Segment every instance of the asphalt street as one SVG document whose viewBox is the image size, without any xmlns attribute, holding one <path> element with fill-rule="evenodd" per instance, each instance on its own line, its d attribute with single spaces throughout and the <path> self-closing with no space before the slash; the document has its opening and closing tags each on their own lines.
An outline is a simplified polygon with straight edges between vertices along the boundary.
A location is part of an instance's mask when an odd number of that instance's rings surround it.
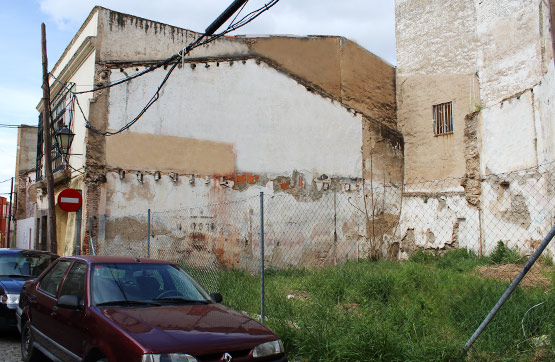
<svg viewBox="0 0 555 362">
<path fill-rule="evenodd" d="M 20 345 L 20 336 L 17 330 L 11 331 L 0 331 L 0 362 L 21 362 Z"/>
</svg>

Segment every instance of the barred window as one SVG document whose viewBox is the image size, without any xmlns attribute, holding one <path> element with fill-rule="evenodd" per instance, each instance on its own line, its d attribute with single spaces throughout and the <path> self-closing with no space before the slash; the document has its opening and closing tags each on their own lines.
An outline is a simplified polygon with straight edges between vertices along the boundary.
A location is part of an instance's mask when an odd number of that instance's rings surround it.
<svg viewBox="0 0 555 362">
<path fill-rule="evenodd" d="M 453 121 L 452 106 L 452 102 L 448 102 L 439 104 L 433 106 L 433 119 L 434 135 L 442 135 L 449 134 L 453 133 Z"/>
</svg>

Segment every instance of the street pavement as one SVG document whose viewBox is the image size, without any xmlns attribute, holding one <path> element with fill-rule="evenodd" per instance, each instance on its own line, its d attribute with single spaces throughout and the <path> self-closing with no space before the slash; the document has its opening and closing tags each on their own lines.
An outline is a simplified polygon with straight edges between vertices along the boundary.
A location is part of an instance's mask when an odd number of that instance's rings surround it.
<svg viewBox="0 0 555 362">
<path fill-rule="evenodd" d="M 20 336 L 17 330 L 10 331 L 0 331 L 0 362 L 21 362 L 20 345 Z"/>
</svg>

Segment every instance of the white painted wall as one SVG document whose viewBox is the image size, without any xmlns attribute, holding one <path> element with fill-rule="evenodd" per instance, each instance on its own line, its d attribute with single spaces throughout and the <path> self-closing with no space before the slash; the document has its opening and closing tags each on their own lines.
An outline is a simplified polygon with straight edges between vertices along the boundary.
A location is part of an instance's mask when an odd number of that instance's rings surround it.
<svg viewBox="0 0 555 362">
<path fill-rule="evenodd" d="M 68 46 L 62 56 L 58 61 L 52 70 L 52 73 L 57 77 L 59 77 L 64 68 L 69 64 L 72 58 L 78 50 L 87 37 L 94 37 L 97 35 L 98 27 L 98 12 L 94 11 L 93 12 L 88 20 L 82 27 Z M 51 84 L 56 81 L 53 79 L 51 79 Z"/>
<path fill-rule="evenodd" d="M 283 74 L 263 63 L 258 64 L 253 60 L 242 62 L 208 63 L 209 67 L 200 64 L 194 69 L 187 63 L 184 68 L 176 69 L 161 93 L 160 99 L 133 127 L 133 132 L 178 136 L 233 144 L 237 156 L 236 163 L 237 170 L 275 175 L 290 174 L 294 169 L 342 176 L 361 177 L 362 117 L 353 115 L 337 103 L 307 91 L 305 87 Z M 148 101 L 165 74 L 165 70 L 159 70 L 127 83 L 123 86 L 111 88 L 109 99 L 109 128 L 118 129 L 135 116 Z M 112 73 L 113 80 L 121 77 L 117 71 Z"/>
<path fill-rule="evenodd" d="M 482 175 L 496 174 L 529 168 L 537 166 L 537 158 L 535 141 L 536 137 L 533 102 L 533 92 L 527 91 L 519 97 L 514 97 L 502 103 L 496 104 L 483 110 L 480 126 L 481 143 L 482 145 L 480 157 Z"/>
<path fill-rule="evenodd" d="M 23 249 L 33 249 L 37 246 L 34 245 L 35 233 L 35 220 L 34 216 L 29 218 L 17 220 L 16 233 L 16 247 Z"/>
<path fill-rule="evenodd" d="M 555 69 L 553 60 L 551 60 L 547 66 L 548 71 L 543 77 L 539 85 L 534 88 L 535 114 L 534 115 L 536 121 L 535 124 L 538 143 L 537 145 L 538 161 L 541 166 L 555 161 Z"/>
<path fill-rule="evenodd" d="M 75 135 L 70 151 L 71 155 L 69 161 L 73 169 L 79 170 L 83 168 L 85 163 L 85 157 L 86 147 L 85 138 L 86 134 L 85 121 L 83 114 L 89 118 L 90 101 L 92 98 L 93 93 L 85 93 L 77 96 L 83 113 L 79 109 L 77 103 L 74 104 L 73 121 L 73 132 Z M 70 82 L 76 83 L 75 91 L 81 91 L 93 89 L 94 87 L 95 65 L 96 53 L 94 50 L 71 77 Z M 71 170 L 74 176 L 79 175 L 75 170 Z"/>
</svg>

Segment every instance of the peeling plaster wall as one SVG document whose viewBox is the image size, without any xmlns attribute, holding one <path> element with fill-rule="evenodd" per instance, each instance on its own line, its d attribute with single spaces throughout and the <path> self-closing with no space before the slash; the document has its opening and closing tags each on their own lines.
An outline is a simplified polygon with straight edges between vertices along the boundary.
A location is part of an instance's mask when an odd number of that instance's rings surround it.
<svg viewBox="0 0 555 362">
<path fill-rule="evenodd" d="M 403 207 L 399 229 L 399 258 L 406 258 L 419 248 L 436 251 L 452 248 L 467 248 L 478 252 L 480 248 L 480 242 L 479 215 L 478 210 L 469 206 L 462 191 L 456 191 L 437 194 L 430 194 L 422 196 L 409 192 L 404 194 Z"/>
<path fill-rule="evenodd" d="M 161 93 L 163 101 L 155 103 L 139 122 L 133 126 L 133 132 L 147 134 L 178 137 L 233 145 L 236 158 L 236 171 L 262 173 L 274 175 L 289 174 L 295 169 L 347 177 L 361 177 L 362 115 L 354 115 L 339 104 L 323 97 L 309 92 L 297 82 L 263 63 L 251 59 L 243 61 L 213 62 L 197 65 L 193 63 L 176 70 Z M 109 104 L 109 129 L 118 129 L 128 120 L 134 117 L 146 103 L 165 74 L 162 69 L 129 82 L 124 86 L 111 89 Z M 153 164 L 159 158 L 153 154 L 152 160 L 144 159 L 145 164 Z M 119 69 L 112 71 L 112 80 L 121 76 Z M 124 147 L 125 138 L 112 137 Z M 167 158 L 182 157 L 178 154 L 166 154 Z M 226 168 L 218 171 L 222 175 L 230 170 Z M 179 171 L 193 172 L 186 168 Z"/>
<path fill-rule="evenodd" d="M 376 176 L 373 186 L 402 181 L 403 140 L 399 133 L 307 88 L 287 75 L 256 59 L 190 62 L 177 69 L 162 92 L 162 99 L 129 131 L 106 139 L 107 180 L 103 187 L 105 208 L 100 207 L 99 238 L 113 241 L 112 247 L 144 253 L 146 226 L 146 210 L 181 210 L 209 204 L 223 205 L 250 197 L 256 199 L 260 191 L 281 197 L 282 203 L 275 213 L 269 206 L 267 218 L 271 220 L 267 237 L 269 266 L 318 265 L 370 255 L 362 184 L 371 185 L 371 181 L 362 179 L 364 157 L 365 177 Z M 151 242 L 153 255 L 175 258 L 164 254 L 170 248 L 189 255 L 199 248 L 214 250 L 210 261 L 243 267 L 256 257 L 257 236 L 245 236 L 240 226 L 225 220 L 225 211 L 213 209 L 214 229 L 203 233 L 202 242 L 171 225 L 153 224 L 152 228 L 165 229 L 154 233 Z M 117 129 L 136 114 L 151 96 L 149 91 L 158 85 L 165 72 L 160 70 L 111 90 L 109 96 L 108 129 Z M 395 211 L 389 203 L 375 215 L 374 232 L 377 238 L 393 227 Z M 336 212 L 339 231 L 330 229 L 334 192 L 346 206 Z M 117 79 L 122 71 L 131 75 L 137 68 L 112 69 L 112 78 Z M 328 222 L 323 226 L 319 220 L 327 216 Z M 291 235 L 291 227 L 298 231 Z"/>
<path fill-rule="evenodd" d="M 189 265 L 207 268 L 224 266 L 256 271 L 260 250 L 259 219 L 259 192 L 264 191 L 266 196 L 265 207 L 265 254 L 268 267 L 312 266 L 327 265 L 349 259 L 362 258 L 368 255 L 368 244 L 365 237 L 364 217 L 355 206 L 348 206 L 343 196 L 361 199 L 361 190 L 337 191 L 336 197 L 342 200 L 341 207 L 334 208 L 334 192 L 322 193 L 319 199 L 302 202 L 292 193 L 284 193 L 281 189 L 275 192 L 271 181 L 264 187 L 253 187 L 241 192 L 223 185 L 218 178 L 195 177 L 192 183 L 190 176 L 181 176 L 176 182 L 165 176 L 156 181 L 153 175 L 145 175 L 142 185 L 133 176 L 122 179 L 116 172 L 109 172 L 107 186 L 112 209 L 106 209 L 107 214 L 99 229 L 102 253 L 119 253 L 130 250 L 137 255 L 144 255 L 146 251 L 146 207 L 154 210 L 168 208 L 167 212 L 156 211 L 152 213 L 150 248 L 151 255 L 158 258 L 176 260 L 187 258 Z M 134 215 L 122 211 L 131 200 L 136 206 Z M 311 188 L 315 184 L 296 185 L 297 192 Z M 207 199 L 220 201 L 206 206 Z M 195 208 L 183 208 L 192 204 L 200 206 Z M 141 214 L 136 211 L 141 209 L 145 211 Z"/>
<path fill-rule="evenodd" d="M 544 1 L 536 0 L 425 1 L 417 0 L 396 0 L 397 52 L 397 93 L 399 126 L 405 139 L 405 177 L 408 184 L 416 177 L 441 181 L 424 185 L 419 196 L 407 191 L 404 196 L 401 226 L 401 255 L 404 245 L 443 249 L 454 243 L 485 253 L 490 253 L 500 240 L 524 253 L 531 253 L 552 224 L 551 190 L 549 174 L 554 168 L 547 163 L 554 161 L 553 108 L 554 99 L 552 39 L 549 27 L 549 6 Z M 432 105 L 454 99 L 454 136 L 433 137 L 431 126 Z M 451 176 L 462 177 L 460 196 L 444 195 L 446 204 L 452 203 L 454 212 L 448 215 L 429 202 L 438 191 L 446 192 L 446 183 Z M 466 243 L 454 236 L 454 230 L 461 234 L 461 214 L 471 226 Z M 456 141 L 445 148 L 438 147 L 438 140 L 454 137 Z M 518 177 L 513 171 L 529 168 L 528 172 Z M 443 225 L 441 230 L 434 230 L 427 222 Z M 508 180 L 501 180 L 494 174 L 502 174 Z M 433 158 L 441 161 L 434 165 Z"/>
</svg>

